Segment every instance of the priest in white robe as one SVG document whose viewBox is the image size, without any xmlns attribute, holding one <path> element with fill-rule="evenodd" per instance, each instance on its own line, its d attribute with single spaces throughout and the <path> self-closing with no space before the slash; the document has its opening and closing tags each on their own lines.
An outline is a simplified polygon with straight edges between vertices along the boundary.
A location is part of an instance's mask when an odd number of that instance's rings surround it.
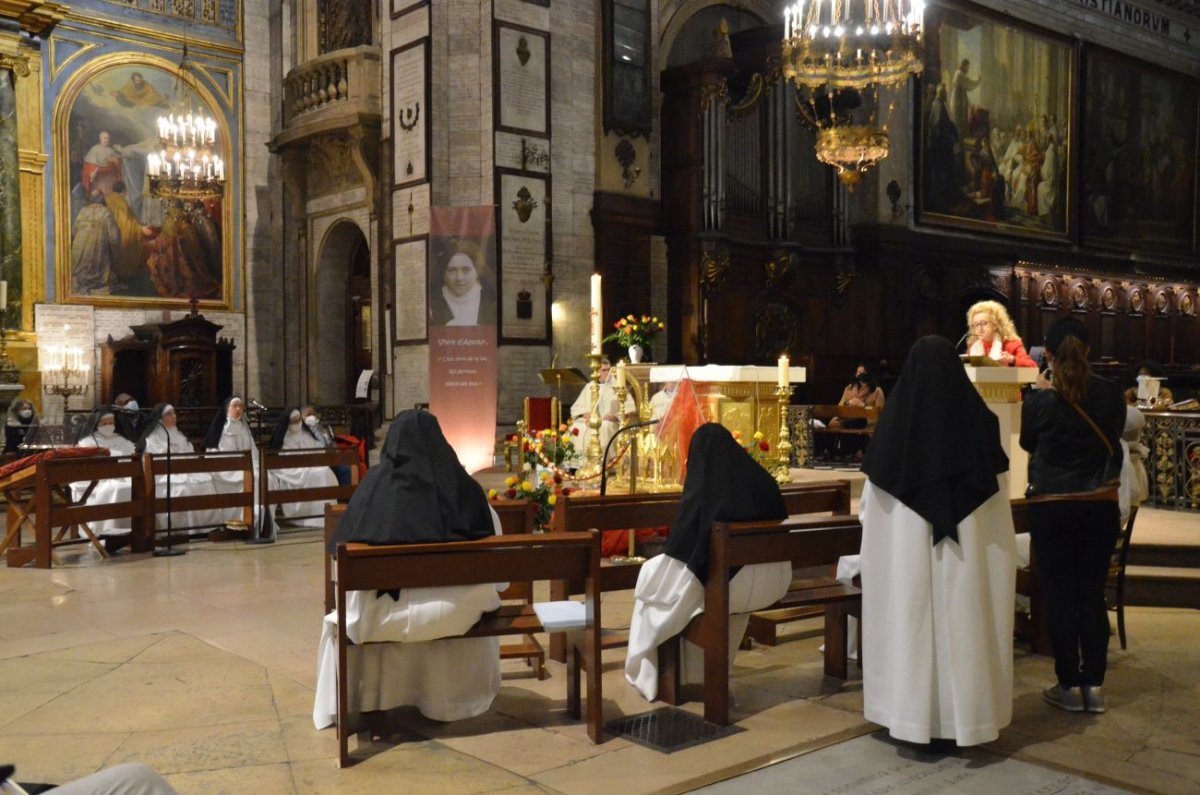
<svg viewBox="0 0 1200 795">
<path fill-rule="evenodd" d="M 166 458 L 169 450 L 171 455 L 194 454 L 195 450 L 191 443 L 177 427 L 176 412 L 171 404 L 157 404 L 144 425 L 144 433 L 137 447 L 139 451 Z M 156 476 L 156 495 L 163 499 L 169 493 L 172 498 L 190 496 L 213 495 L 217 493 L 209 473 L 183 473 L 173 472 L 169 476 L 165 474 Z M 212 527 L 222 524 L 220 512 L 212 510 L 197 510 L 191 511 L 171 510 L 170 523 L 173 528 Z M 168 526 L 168 514 L 162 513 L 156 516 L 156 529 L 161 531 Z"/>
<path fill-rule="evenodd" d="M 454 638 L 479 620 L 483 612 L 497 609 L 505 583 L 466 586 L 406 589 L 392 592 L 352 592 L 347 595 L 347 637 L 357 644 L 372 642 L 379 645 L 355 646 L 350 650 L 348 680 L 351 712 L 382 710 L 413 704 L 429 719 L 449 721 L 475 716 L 488 710 L 500 687 L 499 638 Z M 406 410 L 393 421 L 378 464 L 371 468 L 352 498 L 327 552 L 336 552 L 336 544 L 352 542 L 374 544 L 451 542 L 484 538 L 500 532 L 499 520 L 482 490 L 461 465 L 432 413 Z M 338 613 L 332 612 L 324 619 L 318 659 L 318 671 L 313 720 L 318 729 L 335 723 L 337 646 L 334 633 Z"/>
<path fill-rule="evenodd" d="M 864 714 L 868 720 L 886 726 L 894 739 L 923 744 L 940 739 L 967 746 L 993 741 L 1012 718 L 1012 660 L 1016 553 L 1008 489 L 1008 460 L 1001 446 L 998 421 L 972 386 L 949 341 L 933 336 L 921 339 L 912 347 L 900 378 L 882 414 L 861 468 L 868 478 L 859 505 L 863 528 L 862 550 Z"/>
<path fill-rule="evenodd" d="M 111 456 L 132 456 L 135 452 L 135 444 L 117 432 L 115 411 L 105 408 L 94 410 L 81 428 L 76 446 L 83 448 L 106 448 Z M 132 487 L 130 478 L 112 478 L 97 481 L 85 503 L 90 506 L 127 502 L 131 499 Z M 106 549 L 111 553 L 127 545 L 131 531 L 130 519 L 125 518 L 89 521 L 89 527 L 96 536 L 103 537 Z M 79 482 L 71 484 L 72 496 L 75 501 L 82 499 L 90 483 Z"/>
<path fill-rule="evenodd" d="M 623 413 L 620 408 L 613 383 L 610 363 L 607 358 L 602 358 L 598 374 L 599 384 L 599 405 L 601 418 L 600 439 L 601 456 L 612 435 L 621 427 L 623 417 L 631 419 L 636 416 L 636 405 L 631 395 L 627 393 Z M 591 430 L 588 423 L 592 410 L 592 387 L 590 383 L 584 385 L 582 392 L 572 405 L 570 413 L 572 420 L 571 431 L 576 440 L 575 444 L 576 456 L 572 464 L 577 467 L 586 461 L 587 449 L 591 434 Z"/>
<path fill-rule="evenodd" d="M 641 569 L 636 588 L 625 668 L 625 679 L 650 702 L 657 698 L 658 647 L 684 630 L 693 617 L 703 612 L 711 527 L 715 521 L 748 521 L 786 518 L 787 511 L 777 483 L 763 468 L 750 457 L 725 428 L 712 422 L 700 426 L 690 440 L 687 473 L 678 518 L 670 530 L 665 552 L 648 560 Z M 785 595 L 793 574 L 789 561 L 744 566 L 730 581 L 730 665 L 747 626 L 749 613 L 771 605 Z M 703 680 L 703 656 L 699 648 L 685 641 L 682 662 L 684 683 Z"/>
<path fill-rule="evenodd" d="M 204 449 L 209 452 L 251 452 L 254 483 L 251 484 L 256 508 L 258 503 L 258 494 L 255 485 L 259 476 L 259 457 L 253 435 L 245 418 L 244 402 L 240 396 L 232 396 L 226 400 L 223 406 L 214 416 L 204 440 Z M 218 493 L 241 493 L 244 488 L 242 472 L 213 472 L 211 478 Z M 222 520 L 226 522 L 236 522 L 243 520 L 243 510 L 239 508 L 221 509 Z"/>
<path fill-rule="evenodd" d="M 270 449 L 285 451 L 316 451 L 326 449 L 325 437 L 316 423 L 305 424 L 300 408 L 294 408 L 280 421 L 271 440 Z M 330 467 L 291 467 L 270 470 L 271 489 L 304 489 L 338 486 L 338 480 Z M 305 502 L 283 502 L 279 506 L 281 516 L 298 524 L 313 527 L 323 527 L 325 506 L 335 501 L 331 499 Z"/>
</svg>

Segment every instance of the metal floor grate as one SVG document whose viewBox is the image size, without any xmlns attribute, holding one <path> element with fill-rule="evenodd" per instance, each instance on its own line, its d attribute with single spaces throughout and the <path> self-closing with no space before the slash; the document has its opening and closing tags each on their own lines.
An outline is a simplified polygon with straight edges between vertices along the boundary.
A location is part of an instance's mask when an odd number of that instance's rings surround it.
<svg viewBox="0 0 1200 795">
<path fill-rule="evenodd" d="M 746 730 L 735 725 L 721 726 L 707 722 L 701 717 L 675 707 L 663 707 L 652 711 L 623 718 L 606 724 L 606 731 L 635 743 L 663 753 L 670 753 Z"/>
</svg>

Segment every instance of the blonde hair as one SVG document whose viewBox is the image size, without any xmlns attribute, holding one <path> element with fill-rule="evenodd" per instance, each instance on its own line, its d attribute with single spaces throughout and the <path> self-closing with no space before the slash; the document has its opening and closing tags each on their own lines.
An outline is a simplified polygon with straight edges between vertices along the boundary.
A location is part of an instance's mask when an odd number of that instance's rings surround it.
<svg viewBox="0 0 1200 795">
<path fill-rule="evenodd" d="M 972 328 L 973 317 L 977 314 L 982 313 L 988 316 L 1002 342 L 1007 342 L 1013 340 L 1022 341 L 1017 333 L 1014 325 L 1004 306 L 998 302 L 989 300 L 977 302 L 971 306 L 967 313 L 966 317 L 968 328 Z M 967 342 L 972 343 L 980 338 L 972 331 Z"/>
</svg>

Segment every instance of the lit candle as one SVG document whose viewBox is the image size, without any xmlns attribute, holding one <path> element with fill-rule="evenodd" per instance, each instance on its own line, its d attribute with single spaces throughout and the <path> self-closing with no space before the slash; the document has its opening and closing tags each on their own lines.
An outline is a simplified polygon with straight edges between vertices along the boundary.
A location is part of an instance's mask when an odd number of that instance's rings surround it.
<svg viewBox="0 0 1200 795">
<path fill-rule="evenodd" d="M 3 280 L 0 280 L 0 310 L 7 310 L 7 282 Z"/>
<path fill-rule="evenodd" d="M 624 359 L 618 362 L 616 369 L 616 375 L 615 388 L 622 389 L 626 387 L 626 371 L 625 369 L 626 365 Z"/>
<path fill-rule="evenodd" d="M 602 342 L 602 301 L 601 274 L 592 274 L 591 279 L 591 295 L 590 324 L 592 353 L 597 355 L 601 354 Z"/>
<path fill-rule="evenodd" d="M 786 353 L 779 357 L 777 374 L 779 387 L 786 387 L 790 385 L 790 381 L 789 358 Z"/>
</svg>

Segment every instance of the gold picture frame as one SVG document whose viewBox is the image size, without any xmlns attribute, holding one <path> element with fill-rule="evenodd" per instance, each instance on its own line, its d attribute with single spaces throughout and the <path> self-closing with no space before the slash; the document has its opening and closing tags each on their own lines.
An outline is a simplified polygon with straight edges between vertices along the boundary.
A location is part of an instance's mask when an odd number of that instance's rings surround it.
<svg viewBox="0 0 1200 795">
<path fill-rule="evenodd" d="M 189 71 L 182 77 L 191 95 L 217 123 L 217 137 L 223 159 L 230 165 L 225 196 L 219 200 L 195 203 L 183 217 L 164 226 L 160 202 L 147 194 L 145 179 L 145 155 L 157 149 L 156 116 L 176 103 L 175 92 L 180 83 L 178 63 L 149 54 L 126 52 L 98 57 L 80 68 L 64 85 L 52 109 L 54 171 L 53 176 L 56 293 L 58 302 L 114 307 L 185 308 L 197 297 L 201 307 L 214 310 L 231 310 L 235 293 L 234 244 L 240 237 L 234 225 L 236 178 L 232 136 L 223 105 L 213 90 Z M 110 246 L 108 274 L 103 274 L 103 258 L 88 253 L 97 235 Z M 80 224 L 80 213 L 87 207 L 88 214 Z"/>
</svg>

